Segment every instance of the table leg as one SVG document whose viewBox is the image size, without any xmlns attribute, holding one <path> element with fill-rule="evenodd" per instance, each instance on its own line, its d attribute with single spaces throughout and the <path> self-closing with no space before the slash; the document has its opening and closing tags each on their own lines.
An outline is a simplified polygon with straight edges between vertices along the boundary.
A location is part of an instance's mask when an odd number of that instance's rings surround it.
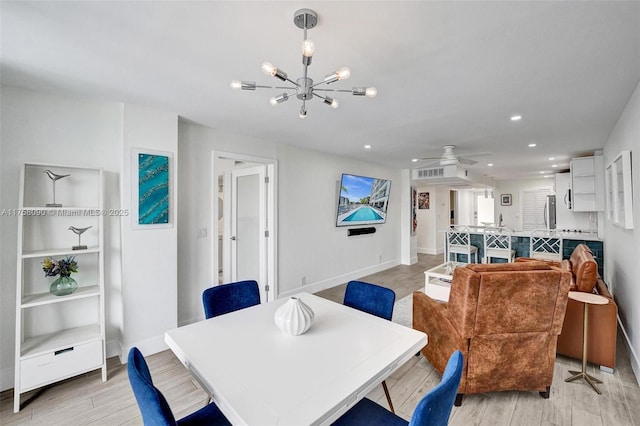
<svg viewBox="0 0 640 426">
<path fill-rule="evenodd" d="M 591 387 L 599 394 L 601 394 L 601 392 L 595 383 L 602 383 L 600 380 L 586 373 L 587 361 L 588 335 L 588 303 L 583 303 L 584 307 L 583 314 L 583 340 L 582 363 L 582 371 L 568 371 L 573 375 L 569 378 L 565 379 L 565 382 L 571 382 L 578 379 L 584 378 Z"/>
</svg>

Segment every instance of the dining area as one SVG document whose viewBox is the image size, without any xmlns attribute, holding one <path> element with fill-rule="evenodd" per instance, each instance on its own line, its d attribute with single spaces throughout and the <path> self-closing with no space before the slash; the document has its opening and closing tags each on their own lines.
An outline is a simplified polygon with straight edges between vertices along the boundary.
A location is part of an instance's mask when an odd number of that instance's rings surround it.
<svg viewBox="0 0 640 426">
<path fill-rule="evenodd" d="M 215 286 L 202 293 L 206 319 L 165 332 L 165 343 L 209 397 L 211 402 L 176 423 L 182 424 L 295 425 L 408 424 L 406 420 L 396 414 L 385 380 L 418 354 L 428 343 L 428 336 L 424 333 L 391 321 L 395 298 L 393 290 L 366 282 L 352 281 L 347 284 L 343 304 L 304 292 L 267 303 L 256 303 L 257 284 L 254 280 Z M 129 354 L 128 375 L 145 424 L 157 424 L 174 417 L 160 390 L 154 387 L 150 371 L 138 349 L 134 347 Z M 437 394 L 428 391 L 412 416 L 434 424 L 446 424 L 453 405 L 462 372 L 462 354 L 452 354 L 450 365 L 443 374 Z M 364 397 L 380 386 L 384 389 L 387 404 L 383 406 Z"/>
</svg>

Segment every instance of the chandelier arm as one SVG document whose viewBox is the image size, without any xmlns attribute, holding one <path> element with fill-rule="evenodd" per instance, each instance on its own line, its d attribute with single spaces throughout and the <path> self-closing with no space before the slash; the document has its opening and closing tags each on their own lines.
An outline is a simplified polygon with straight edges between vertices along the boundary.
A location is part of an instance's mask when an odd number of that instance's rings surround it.
<svg viewBox="0 0 640 426">
<path fill-rule="evenodd" d="M 275 86 L 259 85 L 254 86 L 257 88 L 282 89 L 291 90 L 295 90 L 296 88 L 297 87 L 283 86 Z"/>
<path fill-rule="evenodd" d="M 291 80 L 287 75 L 286 80 L 287 81 L 293 84 L 297 87 L 300 85 L 295 81 Z"/>
<path fill-rule="evenodd" d="M 354 90 L 346 89 L 314 89 L 314 91 L 324 91 L 339 92 L 352 93 L 353 91 Z"/>
</svg>

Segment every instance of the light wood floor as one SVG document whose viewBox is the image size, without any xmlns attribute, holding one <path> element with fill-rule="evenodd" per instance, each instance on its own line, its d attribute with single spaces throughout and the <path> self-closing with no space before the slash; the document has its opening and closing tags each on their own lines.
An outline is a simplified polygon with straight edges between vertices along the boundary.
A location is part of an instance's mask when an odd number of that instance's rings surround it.
<svg viewBox="0 0 640 426">
<path fill-rule="evenodd" d="M 640 425 L 640 389 L 632 372 L 624 343 L 619 339 L 616 371 L 612 374 L 602 372 L 590 365 L 591 374 L 603 380 L 602 395 L 597 395 L 584 383 L 564 383 L 569 368 L 580 370 L 580 361 L 560 356 L 557 359 L 550 399 L 542 399 L 537 392 L 501 392 L 465 396 L 462 406 L 453 408 L 450 425 L 528 426 L 533 425 L 615 426 L 620 425 Z M 101 383 L 99 370 L 23 395 L 23 409 L 17 414 L 13 414 L 13 394 L 11 390 L 0 394 L 0 425 L 22 424 L 35 425 L 81 425 L 90 424 L 103 425 L 142 424 L 138 408 L 129 384 L 125 366 L 120 364 L 116 357 L 109 360 L 109 380 L 105 383 Z M 206 404 L 207 396 L 170 350 L 147 357 L 154 382 L 166 397 L 177 418 L 181 418 Z M 419 399 L 440 381 L 440 377 L 423 357 L 415 357 L 389 377 L 387 381 L 397 413 L 408 420 Z M 419 263 L 411 266 L 399 266 L 361 279 L 393 288 L 399 299 L 423 287 L 425 270 L 442 262 L 442 256 L 419 255 Z M 342 302 L 345 285 L 317 293 L 322 296 L 338 302 Z M 386 402 L 381 386 L 368 396 L 385 407 Z"/>
</svg>

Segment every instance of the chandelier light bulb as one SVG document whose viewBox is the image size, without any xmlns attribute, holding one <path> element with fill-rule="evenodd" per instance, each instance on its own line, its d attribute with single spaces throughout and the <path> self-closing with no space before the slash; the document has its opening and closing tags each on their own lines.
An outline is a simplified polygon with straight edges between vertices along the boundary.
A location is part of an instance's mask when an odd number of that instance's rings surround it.
<svg viewBox="0 0 640 426">
<path fill-rule="evenodd" d="M 374 87 L 368 87 L 367 89 L 366 87 L 365 95 L 370 98 L 372 98 L 376 97 L 378 92 L 376 88 Z"/>
<path fill-rule="evenodd" d="M 306 119 L 307 117 L 307 111 L 303 108 L 301 108 L 299 112 L 299 118 L 302 119 Z"/>
<path fill-rule="evenodd" d="M 313 41 L 307 39 L 303 41 L 302 46 L 302 55 L 308 58 L 313 56 L 315 50 L 315 46 L 313 42 Z"/>
<path fill-rule="evenodd" d="M 271 76 L 275 76 L 277 71 L 277 67 L 276 69 L 271 63 L 267 62 L 263 62 L 262 66 L 261 68 L 264 73 Z"/>
<path fill-rule="evenodd" d="M 230 84 L 230 87 L 235 90 L 239 90 L 241 87 L 241 82 L 238 80 L 232 80 Z"/>
<path fill-rule="evenodd" d="M 344 80 L 349 78 L 350 76 L 350 72 L 349 68 L 345 67 L 343 67 L 336 72 L 336 74 L 339 80 Z"/>
<path fill-rule="evenodd" d="M 270 97 L 270 101 L 269 101 L 272 106 L 276 106 L 276 105 L 284 102 L 288 100 L 288 95 L 285 93 L 282 94 L 271 98 Z"/>
</svg>

